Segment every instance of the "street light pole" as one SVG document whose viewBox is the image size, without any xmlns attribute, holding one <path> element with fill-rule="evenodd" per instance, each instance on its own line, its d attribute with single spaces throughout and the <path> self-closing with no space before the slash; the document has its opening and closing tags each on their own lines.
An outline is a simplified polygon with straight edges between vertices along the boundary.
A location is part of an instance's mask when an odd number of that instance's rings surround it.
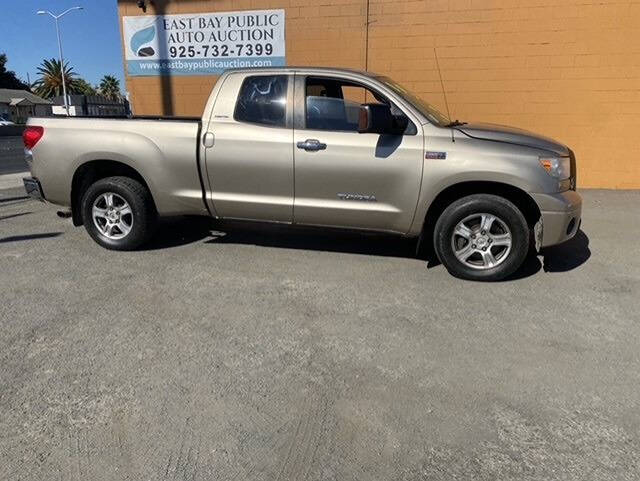
<svg viewBox="0 0 640 481">
<path fill-rule="evenodd" d="M 84 7 L 76 6 L 69 9 L 58 15 L 53 14 L 49 11 L 45 11 L 41 10 L 37 12 L 38 15 L 49 14 L 55 21 L 57 38 L 59 50 L 59 56 L 61 72 L 63 93 L 64 105 L 67 117 L 69 114 L 69 109 L 64 68 L 64 63 L 60 31 L 59 24 L 59 19 L 71 11 L 76 10 L 82 10 Z"/>
<path fill-rule="evenodd" d="M 58 43 L 59 51 L 59 56 L 61 67 L 61 72 L 63 93 L 65 110 L 68 117 L 69 115 L 69 109 L 67 93 L 66 88 L 66 84 L 64 68 L 64 62 L 62 49 L 62 45 L 59 26 L 58 17 L 54 17 L 55 19 L 56 31 Z"/>
</svg>

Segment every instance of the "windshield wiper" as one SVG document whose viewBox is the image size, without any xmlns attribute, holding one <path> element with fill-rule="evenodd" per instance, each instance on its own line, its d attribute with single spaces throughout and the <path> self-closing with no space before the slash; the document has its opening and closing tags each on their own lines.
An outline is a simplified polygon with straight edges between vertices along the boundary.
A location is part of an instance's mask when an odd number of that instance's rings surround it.
<svg viewBox="0 0 640 481">
<path fill-rule="evenodd" d="M 451 121 L 451 122 L 445 125 L 445 127 L 455 127 L 465 125 L 468 123 L 466 122 L 462 122 L 456 119 L 455 121 Z"/>
</svg>

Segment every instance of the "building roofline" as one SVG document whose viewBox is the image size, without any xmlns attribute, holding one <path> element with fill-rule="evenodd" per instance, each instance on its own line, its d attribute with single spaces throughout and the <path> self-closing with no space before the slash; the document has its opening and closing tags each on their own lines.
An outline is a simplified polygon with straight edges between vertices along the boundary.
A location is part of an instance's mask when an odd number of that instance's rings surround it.
<svg viewBox="0 0 640 481">
<path fill-rule="evenodd" d="M 50 105 L 53 103 L 51 101 L 42 98 L 32 92 L 26 90 L 14 89 L 8 89 L 0 88 L 0 102 L 5 103 L 9 103 L 12 99 L 17 98 L 22 99 L 26 99 L 33 104 L 38 105 Z"/>
<path fill-rule="evenodd" d="M 35 105 L 35 103 L 26 98 L 11 98 L 9 104 L 10 106 L 31 105 Z"/>
</svg>

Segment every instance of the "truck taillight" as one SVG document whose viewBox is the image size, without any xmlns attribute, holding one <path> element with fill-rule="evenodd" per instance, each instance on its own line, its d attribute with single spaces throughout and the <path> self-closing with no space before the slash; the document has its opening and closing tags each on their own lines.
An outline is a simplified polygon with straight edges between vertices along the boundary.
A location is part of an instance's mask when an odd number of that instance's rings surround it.
<svg viewBox="0 0 640 481">
<path fill-rule="evenodd" d="M 23 133 L 23 139 L 24 145 L 27 150 L 31 150 L 37 143 L 41 139 L 44 134 L 44 128 L 39 126 L 27 126 Z"/>
</svg>

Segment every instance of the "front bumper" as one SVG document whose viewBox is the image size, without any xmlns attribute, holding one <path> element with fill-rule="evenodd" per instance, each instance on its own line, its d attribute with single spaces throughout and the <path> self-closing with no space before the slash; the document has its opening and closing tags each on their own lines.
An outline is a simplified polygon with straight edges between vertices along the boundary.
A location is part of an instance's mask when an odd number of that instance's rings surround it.
<svg viewBox="0 0 640 481">
<path fill-rule="evenodd" d="M 531 194 L 540 209 L 542 216 L 542 239 L 541 246 L 546 247 L 564 242 L 572 238 L 577 232 L 581 225 L 582 203 L 582 197 L 572 189 L 565 192 L 553 194 Z"/>
<path fill-rule="evenodd" d="M 29 177 L 30 178 L 23 178 L 24 185 L 27 195 L 37 200 L 44 202 L 45 198 L 43 193 L 42 188 L 38 179 Z"/>
</svg>

